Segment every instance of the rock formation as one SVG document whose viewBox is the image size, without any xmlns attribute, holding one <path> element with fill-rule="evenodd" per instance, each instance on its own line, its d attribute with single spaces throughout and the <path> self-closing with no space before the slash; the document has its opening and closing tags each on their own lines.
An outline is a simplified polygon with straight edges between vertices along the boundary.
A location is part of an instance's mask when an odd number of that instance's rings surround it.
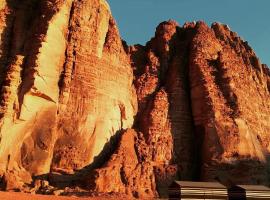
<svg viewBox="0 0 270 200">
<path fill-rule="evenodd" d="M 157 28 L 155 36 L 144 46 L 138 45 L 128 47 L 121 39 L 106 0 L 0 0 L 0 83 L 1 87 L 0 100 L 0 172 L 3 188 L 7 190 L 17 189 L 21 190 L 38 178 L 47 179 L 56 187 L 60 187 L 59 180 L 69 179 L 70 187 L 78 185 L 95 193 L 124 193 L 137 198 L 163 196 L 167 195 L 167 187 L 173 179 L 190 180 L 219 180 L 223 182 L 269 184 L 270 120 L 270 72 L 268 67 L 260 63 L 251 47 L 225 25 L 215 23 L 209 28 L 204 22 L 188 23 L 182 26 L 171 20 L 160 24 Z"/>
<path fill-rule="evenodd" d="M 2 25 L 1 44 L 1 83 L 2 87 L 1 94 L 1 122 L 0 167 L 2 176 L 6 171 L 27 171 L 33 176 L 45 174 L 58 169 L 69 171 L 80 169 L 94 162 L 95 157 L 99 155 L 107 142 L 121 130 L 132 127 L 137 110 L 136 94 L 132 83 L 133 79 L 132 70 L 117 29 L 108 5 L 105 1 L 94 0 L 82 1 L 26 1 L 0 1 L 6 4 L 1 11 Z"/>
<path fill-rule="evenodd" d="M 129 131 L 123 134 L 118 149 L 102 169 L 97 169 L 95 190 L 106 192 L 124 192 L 137 197 L 166 196 L 168 184 L 174 179 L 211 181 L 217 180 L 227 184 L 235 183 L 250 184 L 269 184 L 269 144 L 270 118 L 269 68 L 261 63 L 247 43 L 243 41 L 225 25 L 214 23 L 210 29 L 204 22 L 186 23 L 182 28 L 173 21 L 160 23 L 157 29 L 155 37 L 144 46 L 137 45 L 129 48 L 129 53 L 134 73 L 134 84 L 136 88 L 138 101 L 138 113 L 133 127 L 137 133 Z M 125 153 L 134 158 L 132 162 L 127 162 Z M 113 180 L 114 187 L 108 187 L 107 180 Z M 140 177 L 140 181 L 136 181 L 136 177 Z M 136 185 L 140 183 L 141 189 Z M 143 172 L 140 167 L 144 167 Z"/>
</svg>

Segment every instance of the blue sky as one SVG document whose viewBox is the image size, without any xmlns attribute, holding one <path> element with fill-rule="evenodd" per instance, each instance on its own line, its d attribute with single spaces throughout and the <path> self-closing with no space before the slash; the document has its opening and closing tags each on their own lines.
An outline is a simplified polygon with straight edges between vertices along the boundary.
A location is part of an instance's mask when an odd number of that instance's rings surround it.
<svg viewBox="0 0 270 200">
<path fill-rule="evenodd" d="M 205 20 L 209 25 L 215 21 L 230 25 L 228 26 L 251 45 L 262 62 L 268 64 L 270 67 L 270 0 L 108 0 L 114 17 L 116 20 L 121 33 L 122 38 L 130 45 L 133 44 L 145 44 L 154 34 L 156 26 L 161 22 L 170 19 L 175 19 L 181 26 L 187 21 Z"/>
</svg>

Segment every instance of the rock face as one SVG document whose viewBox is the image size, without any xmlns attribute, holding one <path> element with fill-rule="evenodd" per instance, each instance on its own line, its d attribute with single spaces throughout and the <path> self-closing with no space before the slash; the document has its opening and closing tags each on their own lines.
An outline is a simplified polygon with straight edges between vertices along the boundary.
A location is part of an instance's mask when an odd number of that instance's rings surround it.
<svg viewBox="0 0 270 200">
<path fill-rule="evenodd" d="M 270 119 L 270 71 L 266 65 L 261 64 L 252 49 L 225 25 L 214 23 L 210 28 L 204 22 L 188 23 L 181 27 L 174 21 L 163 22 L 157 28 L 155 36 L 144 46 L 138 45 L 128 47 L 121 39 L 108 5 L 104 0 L 0 0 L 0 81 L 1 87 L 0 100 L 0 173 L 5 190 L 22 189 L 25 183 L 31 184 L 32 178 L 49 177 L 56 172 L 62 180 L 68 172 L 68 178 L 79 180 L 71 183 L 101 193 L 124 193 L 137 198 L 167 196 L 167 187 L 173 179 L 190 180 L 218 180 L 222 182 L 265 184 L 269 185 Z"/>
<path fill-rule="evenodd" d="M 202 136 L 201 151 L 202 155 L 201 178 L 205 180 L 209 180 L 224 175 L 228 176 L 235 182 L 243 183 L 266 184 L 269 179 L 268 165 L 269 143 L 268 134 L 270 130 L 269 108 L 270 104 L 269 93 L 269 88 L 266 83 L 269 77 L 269 69 L 261 65 L 255 54 L 246 42 L 241 41 L 241 39 L 226 26 L 214 23 L 211 29 L 201 22 L 196 26 L 198 33 L 194 38 L 191 47 L 191 56 L 189 68 L 192 107 L 196 132 Z"/>
<path fill-rule="evenodd" d="M 123 134 L 117 151 L 102 169 L 97 169 L 95 190 L 107 192 L 125 192 L 137 197 L 166 196 L 167 188 L 173 179 L 213 181 L 218 180 L 226 184 L 236 183 L 249 184 L 269 184 L 269 144 L 270 118 L 269 68 L 261 64 L 252 49 L 225 25 L 214 23 L 210 29 L 204 22 L 186 23 L 182 28 L 173 21 L 160 23 L 157 29 L 155 37 L 144 46 L 137 45 L 129 48 L 129 52 L 134 73 L 134 84 L 136 88 L 138 101 L 138 113 L 133 127 L 137 133 L 128 131 Z M 114 188 L 109 187 L 106 180 L 113 181 Z M 127 154 L 133 158 L 132 162 L 126 162 Z M 132 142 L 128 141 L 127 137 L 132 137 Z M 142 181 L 137 182 L 133 175 Z M 143 172 L 140 167 L 144 167 Z"/>
<path fill-rule="evenodd" d="M 137 110 L 137 102 L 135 90 L 132 84 L 133 78 L 131 66 L 110 11 L 108 4 L 101 0 L 77 1 L 34 1 L 27 0 L 23 1 L 3 1 L 3 7 L 1 11 L 1 68 L 1 117 L 0 170 L 2 175 L 8 171 L 18 171 L 25 170 L 34 176 L 45 174 L 58 169 L 67 170 L 73 170 L 80 169 L 95 162 L 95 158 L 102 152 L 106 143 L 121 130 L 132 127 Z"/>
</svg>

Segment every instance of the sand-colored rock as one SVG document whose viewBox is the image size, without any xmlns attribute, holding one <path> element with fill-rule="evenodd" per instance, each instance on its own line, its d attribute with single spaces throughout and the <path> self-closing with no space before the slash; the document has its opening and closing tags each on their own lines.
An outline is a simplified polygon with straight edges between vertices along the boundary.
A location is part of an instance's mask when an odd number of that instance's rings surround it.
<svg viewBox="0 0 270 200">
<path fill-rule="evenodd" d="M 1 114 L 0 125 L 1 142 L 0 147 L 0 169 L 2 175 L 9 170 L 25 170 L 32 175 L 46 174 L 59 168 L 67 171 L 80 169 L 94 163 L 94 158 L 99 155 L 110 138 L 122 130 L 132 126 L 137 107 L 137 101 L 132 83 L 133 78 L 132 71 L 115 23 L 111 16 L 110 10 L 107 2 L 100 0 L 79 1 L 75 0 L 61 1 L 33 1 L 27 0 L 19 3 L 15 1 L 3 1 L 1 12 L 1 36 L 1 68 L 3 76 L 1 80 L 2 85 L 0 110 Z"/>
<path fill-rule="evenodd" d="M 167 186 L 175 179 L 184 180 L 219 180 L 225 183 L 264 184 L 269 185 L 270 117 L 270 69 L 265 65 L 261 64 L 251 47 L 225 25 L 215 23 L 210 27 L 203 22 L 186 23 L 182 26 L 171 20 L 162 23 L 157 27 L 155 35 L 145 46 L 137 45 L 128 47 L 121 39 L 108 4 L 105 0 L 23 0 L 0 0 L 0 167 L 1 185 L 3 189 L 52 194 L 65 194 L 67 190 L 72 192 L 86 188 L 92 195 L 105 194 L 125 194 L 130 197 L 140 198 L 167 197 Z"/>
<path fill-rule="evenodd" d="M 57 131 L 59 136 L 56 142 L 54 149 L 53 168 L 79 169 L 94 162 L 94 158 L 100 154 L 103 149 L 105 144 L 109 142 L 111 137 L 115 135 L 118 131 L 131 127 L 133 123 L 133 119 L 137 111 L 137 101 L 132 83 L 133 77 L 128 58 L 125 52 L 116 26 L 106 5 L 97 1 L 85 1 L 83 2 L 75 2 L 73 6 L 73 14 L 71 17 L 69 31 L 69 44 L 66 51 L 67 59 L 59 82 L 60 86 L 60 90 Z"/>
</svg>

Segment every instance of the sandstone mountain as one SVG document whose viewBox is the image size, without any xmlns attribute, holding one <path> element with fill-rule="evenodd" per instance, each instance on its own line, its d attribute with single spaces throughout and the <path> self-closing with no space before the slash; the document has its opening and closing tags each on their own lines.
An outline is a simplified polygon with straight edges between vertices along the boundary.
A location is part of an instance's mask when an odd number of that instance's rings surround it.
<svg viewBox="0 0 270 200">
<path fill-rule="evenodd" d="M 46 180 L 56 188 L 79 186 L 95 193 L 120 193 L 140 198 L 147 197 L 166 196 L 168 184 L 173 180 L 219 180 L 225 184 L 236 183 L 270 184 L 270 134 L 270 69 L 265 65 L 261 64 L 251 47 L 225 25 L 214 23 L 210 28 L 203 22 L 186 23 L 182 26 L 171 20 L 160 24 L 157 28 L 155 36 L 145 45 L 128 46 L 121 39 L 115 22 L 111 14 L 109 6 L 105 0 L 0 0 L 0 83 L 1 87 L 0 120 L 0 173 L 3 190 L 24 190 L 30 187 L 40 190 L 33 183 L 40 179 Z"/>
</svg>

